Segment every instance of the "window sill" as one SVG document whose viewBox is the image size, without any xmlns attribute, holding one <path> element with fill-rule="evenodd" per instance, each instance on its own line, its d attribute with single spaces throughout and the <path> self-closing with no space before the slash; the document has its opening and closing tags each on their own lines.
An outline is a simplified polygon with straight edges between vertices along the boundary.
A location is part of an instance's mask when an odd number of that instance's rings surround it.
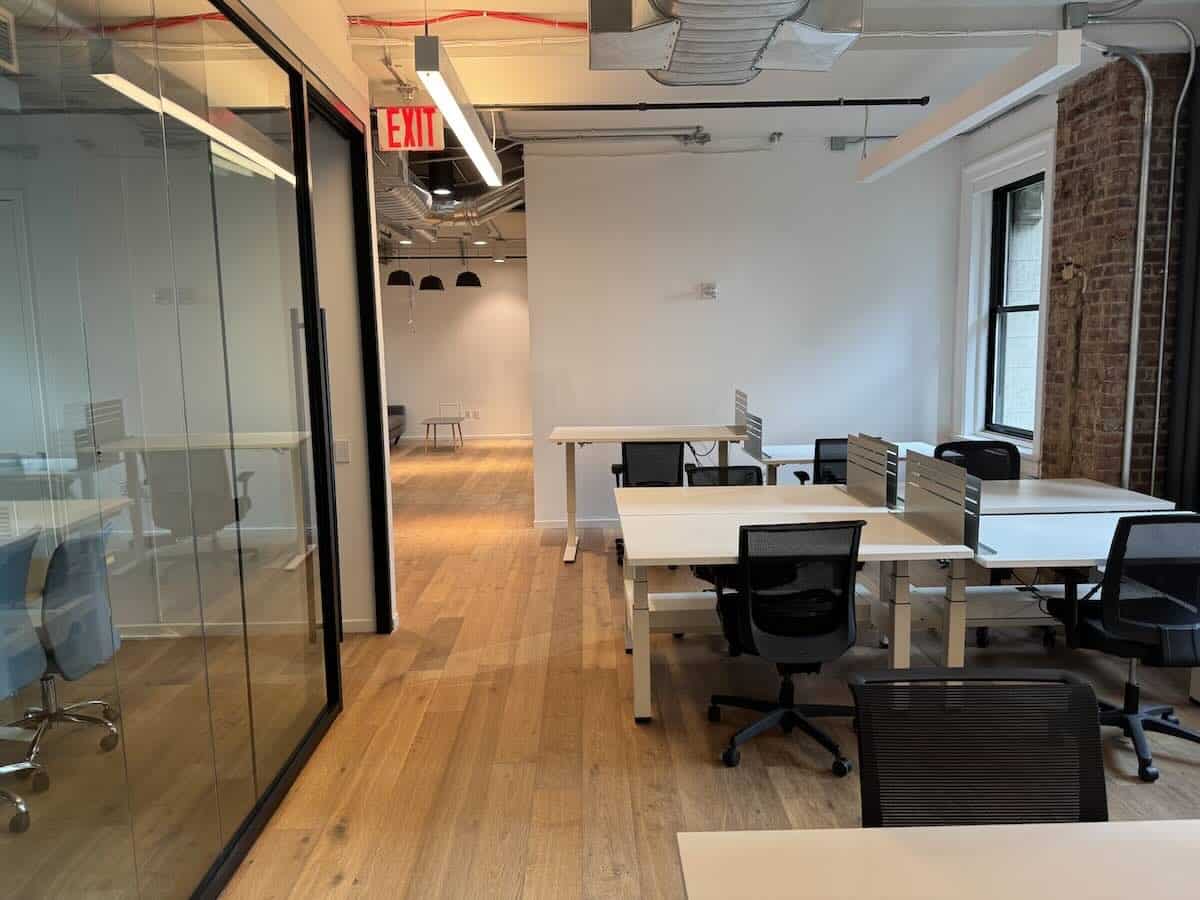
<svg viewBox="0 0 1200 900">
<path fill-rule="evenodd" d="M 1016 446 L 1023 459 L 1035 463 L 1040 460 L 1035 454 L 1033 441 L 1000 433 L 990 432 L 985 430 L 972 434 L 960 434 L 955 437 L 959 440 L 999 440 L 1008 442 Z"/>
</svg>

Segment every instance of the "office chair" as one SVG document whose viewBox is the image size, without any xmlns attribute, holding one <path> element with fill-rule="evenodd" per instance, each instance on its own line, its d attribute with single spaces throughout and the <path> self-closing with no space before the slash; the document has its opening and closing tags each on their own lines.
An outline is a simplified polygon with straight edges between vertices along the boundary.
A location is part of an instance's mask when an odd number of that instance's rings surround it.
<svg viewBox="0 0 1200 900">
<path fill-rule="evenodd" d="M 406 409 L 405 405 L 387 405 L 387 411 L 390 446 L 394 447 L 398 444 L 406 429 Z"/>
<path fill-rule="evenodd" d="M 935 447 L 934 457 L 966 469 L 969 474 L 983 481 L 1000 480 L 1016 480 L 1020 478 L 1020 455 L 1016 446 L 1009 442 L 998 440 L 963 440 L 940 443 Z M 977 647 L 984 648 L 989 645 L 990 630 L 986 627 L 976 627 L 975 634 Z M 990 584 L 1001 584 L 1006 576 L 1006 571 L 993 569 L 990 573 Z M 1051 647 L 1054 641 L 1054 629 L 1046 629 L 1044 642 Z"/>
<path fill-rule="evenodd" d="M 612 465 L 611 470 L 618 487 L 681 487 L 683 483 L 684 446 L 682 442 L 654 442 L 640 443 L 626 442 L 621 445 L 622 463 Z M 615 543 L 618 567 L 624 564 L 624 539 L 618 538 Z"/>
<path fill-rule="evenodd" d="M 1053 670 L 1005 670 L 933 669 L 889 671 L 851 676 L 849 683 L 855 700 L 864 827 L 889 827 L 1107 821 L 1108 813 L 1096 698 L 1089 684 L 1072 673 Z"/>
<path fill-rule="evenodd" d="M 49 562 L 42 597 L 43 624 L 39 636 L 45 649 L 44 668 L 40 678 L 41 706 L 28 709 L 21 719 L 8 723 L 9 727 L 30 728 L 34 732 L 24 763 L 39 770 L 42 790 L 49 786 L 49 778 L 37 762 L 46 734 L 57 724 L 68 723 L 102 727 L 105 731 L 98 744 L 103 752 L 111 752 L 119 742 L 119 732 L 114 722 L 119 714 L 107 701 L 96 699 L 60 705 L 57 696 L 57 679 L 78 680 L 112 659 L 121 642 L 111 616 L 105 546 L 108 528 L 69 538 L 56 548 Z M 99 709 L 99 715 L 86 714 L 93 709 Z"/>
<path fill-rule="evenodd" d="M 46 656 L 27 606 L 25 596 L 31 561 L 40 533 L 36 532 L 0 542 L 0 700 L 8 698 L 38 679 L 46 670 Z M 34 760 L 25 759 L 14 763 L 0 765 L 0 775 L 33 776 L 32 788 L 36 792 L 44 791 L 50 783 L 42 766 Z M 28 807 L 21 796 L 0 788 L 0 800 L 14 807 L 15 811 L 7 826 L 12 833 L 22 833 L 28 829 L 30 822 Z"/>
<path fill-rule="evenodd" d="M 819 672 L 822 664 L 838 658 L 856 643 L 854 598 L 859 543 L 864 520 L 839 522 L 744 526 L 740 527 L 736 587 L 732 621 L 721 619 L 725 631 L 735 633 L 742 650 L 774 663 L 782 681 L 776 702 L 726 695 L 712 695 L 708 712 L 709 721 L 720 721 L 722 707 L 749 709 L 766 715 L 733 735 L 721 756 L 725 766 L 734 767 L 740 762 L 740 745 L 777 726 L 787 734 L 797 727 L 833 755 L 832 772 L 842 778 L 853 768 L 832 738 L 813 724 L 811 718 L 854 715 L 852 707 L 795 703 L 793 675 Z"/>
<path fill-rule="evenodd" d="M 1048 610 L 1066 624 L 1069 646 L 1095 650 L 1128 660 L 1128 672 L 1121 706 L 1100 702 L 1100 725 L 1120 728 L 1134 745 L 1141 780 L 1153 783 L 1159 776 L 1145 732 L 1157 732 L 1200 744 L 1200 733 L 1181 726 L 1171 706 L 1141 706 L 1137 672 L 1138 662 L 1154 667 L 1191 668 L 1200 664 L 1200 514 L 1167 514 L 1160 516 L 1125 516 L 1119 520 L 1113 537 L 1097 599 L 1091 594 L 1073 603 L 1068 599 L 1050 601 Z"/>
<path fill-rule="evenodd" d="M 227 451 L 223 449 L 148 451 L 143 453 L 150 489 L 152 515 L 155 523 L 169 532 L 174 540 L 208 536 L 216 548 L 219 532 L 227 526 L 244 519 L 253 504 L 248 492 L 248 483 L 255 472 L 245 471 L 236 474 L 239 490 L 235 497 L 231 482 Z"/>
<path fill-rule="evenodd" d="M 848 439 L 817 439 L 814 444 L 814 455 L 812 484 L 847 484 L 847 465 Z M 794 473 L 803 485 L 810 480 L 808 473 L 798 471 Z"/>
</svg>

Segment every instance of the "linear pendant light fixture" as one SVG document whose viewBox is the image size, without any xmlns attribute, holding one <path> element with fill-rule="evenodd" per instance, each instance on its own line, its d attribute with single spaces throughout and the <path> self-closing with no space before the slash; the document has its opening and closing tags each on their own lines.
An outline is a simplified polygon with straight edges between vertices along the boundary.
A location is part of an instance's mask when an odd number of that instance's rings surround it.
<svg viewBox="0 0 1200 900">
<path fill-rule="evenodd" d="M 214 154 L 228 162 L 236 162 L 235 154 L 245 160 L 244 168 L 281 179 L 292 187 L 296 187 L 297 177 L 273 155 L 283 155 L 273 142 L 231 111 L 206 107 L 204 100 L 196 91 L 182 84 L 170 84 L 170 93 L 194 103 L 203 112 L 196 112 L 167 95 L 169 74 L 157 71 L 130 51 L 109 39 L 98 38 L 89 41 L 90 72 L 96 80 L 153 112 L 165 114 L 185 125 L 198 131 L 214 142 Z M 158 94 L 161 75 L 163 96 Z"/>
<path fill-rule="evenodd" d="M 926 118 L 888 142 L 859 163 L 857 175 L 860 182 L 873 182 L 951 139 L 989 120 L 1046 87 L 1082 63 L 1082 43 L 1080 30 L 1057 31 L 951 100 L 933 109 Z"/>
<path fill-rule="evenodd" d="M 423 35 L 415 37 L 415 67 L 418 76 L 486 184 L 492 187 L 500 187 L 503 183 L 502 168 L 499 158 L 490 144 L 490 140 L 477 113 L 471 104 L 448 57 L 437 36 Z"/>
</svg>

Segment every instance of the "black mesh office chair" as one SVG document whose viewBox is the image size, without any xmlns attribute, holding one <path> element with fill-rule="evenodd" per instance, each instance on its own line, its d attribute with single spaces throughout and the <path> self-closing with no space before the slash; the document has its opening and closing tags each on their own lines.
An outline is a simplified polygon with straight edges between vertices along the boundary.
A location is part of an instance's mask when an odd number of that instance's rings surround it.
<svg viewBox="0 0 1200 900">
<path fill-rule="evenodd" d="M 888 827 L 1107 821 L 1108 813 L 1096 698 L 1088 683 L 1071 673 L 1052 670 L 988 670 L 936 669 L 894 671 L 855 675 L 849 681 L 856 703 L 863 827 Z"/>
<path fill-rule="evenodd" d="M 847 480 L 847 465 L 848 439 L 817 439 L 814 444 L 814 455 L 812 484 L 845 484 Z M 795 474 L 802 484 L 810 480 L 808 473 L 797 470 Z"/>
<path fill-rule="evenodd" d="M 1120 728 L 1133 742 L 1142 781 L 1153 782 L 1159 777 L 1145 732 L 1157 732 L 1200 744 L 1200 733 L 1182 727 L 1170 706 L 1141 707 L 1137 671 L 1138 661 L 1153 667 L 1200 667 L 1200 514 L 1170 514 L 1158 516 L 1125 516 L 1119 520 L 1108 555 L 1098 600 L 1092 594 L 1074 603 L 1069 599 L 1050 601 L 1048 610 L 1066 623 L 1068 644 L 1128 659 L 1128 673 L 1122 706 L 1101 702 L 1100 724 Z"/>
<path fill-rule="evenodd" d="M 682 442 L 655 442 L 637 443 L 630 442 L 621 444 L 622 462 L 611 467 L 618 487 L 681 487 L 683 483 L 684 446 Z M 619 537 L 616 541 L 617 564 L 623 566 L 624 552 L 624 541 Z"/>
<path fill-rule="evenodd" d="M 1016 446 L 1006 441 L 994 440 L 964 440 L 941 443 L 935 447 L 934 457 L 966 469 L 969 474 L 983 481 L 998 480 L 1015 480 L 1020 478 L 1020 455 Z M 988 627 L 975 628 L 976 647 L 984 648 L 988 646 L 990 633 Z M 1010 573 L 1003 570 L 991 570 L 990 583 L 999 585 Z M 1047 629 L 1044 640 L 1048 646 L 1054 643 L 1054 629 Z"/>
<path fill-rule="evenodd" d="M 1008 441 L 992 440 L 966 440 L 941 443 L 935 447 L 934 457 L 954 464 L 966 469 L 969 474 L 983 480 L 1015 480 L 1020 478 L 1020 455 L 1017 447 Z"/>
<path fill-rule="evenodd" d="M 782 680 L 776 702 L 726 695 L 713 695 L 708 712 L 710 721 L 720 721 L 722 707 L 743 708 L 766 715 L 733 735 L 721 759 L 730 768 L 740 763 L 740 745 L 777 726 L 787 734 L 797 727 L 833 755 L 832 772 L 839 777 L 848 774 L 853 766 L 830 736 L 813 724 L 811 718 L 853 715 L 852 707 L 795 703 L 793 675 L 819 672 L 822 664 L 838 658 L 855 644 L 856 629 L 854 602 L 858 549 L 864 521 L 741 526 L 739 540 L 739 557 L 734 602 L 726 607 L 734 616 L 722 620 L 727 633 L 734 633 L 743 651 L 773 662 Z"/>
</svg>

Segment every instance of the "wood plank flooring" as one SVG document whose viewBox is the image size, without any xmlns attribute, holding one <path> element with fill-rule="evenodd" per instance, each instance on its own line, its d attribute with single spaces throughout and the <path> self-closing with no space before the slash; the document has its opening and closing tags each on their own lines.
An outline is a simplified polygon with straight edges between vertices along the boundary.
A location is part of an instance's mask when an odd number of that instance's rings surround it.
<svg viewBox="0 0 1200 900">
<path fill-rule="evenodd" d="M 531 446 L 523 441 L 472 442 L 456 453 L 401 449 L 392 456 L 399 628 L 392 636 L 349 636 L 343 648 L 346 707 L 226 891 L 227 898 L 395 897 L 683 897 L 675 834 L 681 830 L 858 826 L 858 780 L 831 777 L 827 755 L 797 735 L 767 735 L 746 746 L 739 769 L 724 769 L 717 756 L 739 716 L 715 726 L 704 717 L 708 694 L 715 691 L 774 695 L 773 669 L 754 658 L 727 659 L 713 637 L 654 638 L 655 719 L 643 727 L 630 719 L 632 682 L 622 643 L 621 582 L 612 551 L 612 533 L 585 530 L 578 563 L 561 564 L 562 533 L 532 529 Z M 1139 783 L 1131 748 L 1114 732 L 1105 730 L 1110 807 L 1114 819 L 1200 816 L 1200 747 L 1152 736 L 1162 776 L 1155 786 Z M 972 665 L 1061 665 L 1084 673 L 1106 697 L 1118 697 L 1124 672 L 1118 661 L 1063 648 L 1047 652 L 1029 631 L 994 632 L 992 648 L 967 651 Z M 797 694 L 826 702 L 849 702 L 845 673 L 885 665 L 872 632 L 865 628 L 860 645 L 821 676 L 799 680 Z M 1200 710 L 1186 702 L 1186 671 L 1143 671 L 1146 697 L 1176 704 L 1186 724 L 1200 728 Z M 919 662 L 931 662 L 937 639 L 923 630 L 915 641 Z M 831 728 L 851 757 L 857 756 L 848 722 Z"/>
</svg>

